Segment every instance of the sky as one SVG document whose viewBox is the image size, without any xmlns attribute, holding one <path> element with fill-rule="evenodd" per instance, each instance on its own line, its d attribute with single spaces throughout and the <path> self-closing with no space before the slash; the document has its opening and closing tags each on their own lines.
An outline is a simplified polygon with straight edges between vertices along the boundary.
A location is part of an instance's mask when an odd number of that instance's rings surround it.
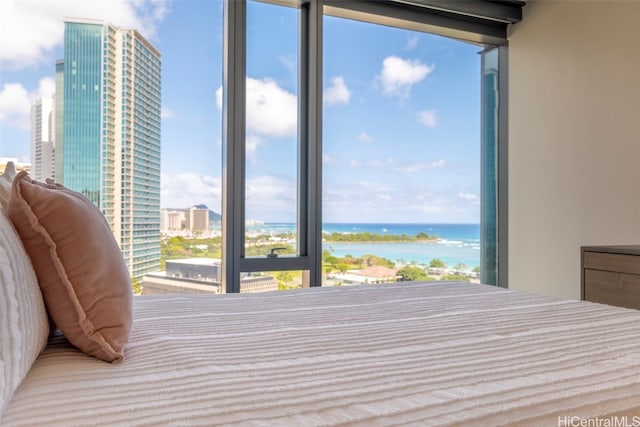
<svg viewBox="0 0 640 427">
<path fill-rule="evenodd" d="M 323 222 L 480 223 L 480 47 L 435 35 L 326 16 L 324 20 L 323 107 Z M 162 163 L 161 206 L 175 209 L 203 203 L 217 212 L 221 210 L 222 1 L 190 0 L 10 0 L 0 2 L 0 156 L 30 161 L 29 111 L 32 100 L 54 93 L 55 60 L 63 59 L 64 17 L 100 19 L 118 27 L 136 29 L 162 53 Z M 296 217 L 298 50 L 297 46 L 298 14 L 296 9 L 249 1 L 247 15 L 247 129 L 246 218 L 270 222 L 294 222 Z"/>
</svg>

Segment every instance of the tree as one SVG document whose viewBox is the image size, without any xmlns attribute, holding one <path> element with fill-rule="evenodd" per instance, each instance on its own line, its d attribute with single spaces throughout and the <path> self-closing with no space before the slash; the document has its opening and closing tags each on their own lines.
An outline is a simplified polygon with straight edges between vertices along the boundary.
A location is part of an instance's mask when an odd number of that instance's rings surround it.
<svg viewBox="0 0 640 427">
<path fill-rule="evenodd" d="M 385 258 L 370 254 L 366 254 L 361 257 L 362 263 L 368 266 L 382 266 L 390 268 L 395 268 L 395 263 Z"/>
<path fill-rule="evenodd" d="M 133 294 L 136 295 L 142 295 L 143 290 L 142 285 L 140 279 L 136 278 L 133 278 L 132 280 L 132 284 Z"/>
<path fill-rule="evenodd" d="M 445 268 L 447 267 L 446 263 L 437 258 L 435 258 L 430 261 L 429 266 L 431 268 Z"/>
<path fill-rule="evenodd" d="M 433 280 L 428 275 L 422 268 L 418 267 L 411 266 L 407 266 L 398 271 L 397 275 L 402 277 L 401 281 L 407 281 L 428 280 Z"/>
</svg>

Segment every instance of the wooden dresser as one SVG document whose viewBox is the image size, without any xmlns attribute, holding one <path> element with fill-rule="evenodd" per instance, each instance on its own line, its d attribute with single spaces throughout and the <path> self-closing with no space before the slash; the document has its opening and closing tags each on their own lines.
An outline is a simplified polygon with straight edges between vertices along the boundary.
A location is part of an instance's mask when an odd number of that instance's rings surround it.
<svg viewBox="0 0 640 427">
<path fill-rule="evenodd" d="M 625 246 L 586 246 L 581 248 L 582 275 L 581 292 L 582 299 L 621 307 L 640 309 L 640 245 L 627 245 Z"/>
</svg>

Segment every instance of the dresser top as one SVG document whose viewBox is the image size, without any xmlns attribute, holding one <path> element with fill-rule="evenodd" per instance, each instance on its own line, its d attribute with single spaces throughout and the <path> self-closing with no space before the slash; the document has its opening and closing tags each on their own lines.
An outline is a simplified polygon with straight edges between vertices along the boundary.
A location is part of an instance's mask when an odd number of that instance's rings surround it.
<svg viewBox="0 0 640 427">
<path fill-rule="evenodd" d="M 609 253 L 619 254 L 640 255 L 640 245 L 608 245 L 604 246 L 582 246 L 582 251 L 594 252 Z"/>
</svg>

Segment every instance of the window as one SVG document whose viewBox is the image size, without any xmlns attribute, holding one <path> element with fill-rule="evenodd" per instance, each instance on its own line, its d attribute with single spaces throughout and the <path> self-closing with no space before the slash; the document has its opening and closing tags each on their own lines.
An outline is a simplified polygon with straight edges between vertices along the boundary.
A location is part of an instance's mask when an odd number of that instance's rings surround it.
<svg viewBox="0 0 640 427">
<path fill-rule="evenodd" d="M 65 31 L 54 48 L 33 48 L 30 60 L 2 70 L 5 82 L 22 84 L 24 97 L 55 87 L 56 93 L 50 131 L 57 141 L 50 157 L 41 146 L 33 155 L 35 162 L 55 163 L 56 180 L 92 198 L 106 215 L 136 281 L 158 267 L 160 244 L 163 270 L 167 261 L 189 258 L 210 260 L 193 262 L 194 278 L 217 278 L 216 292 L 240 292 L 243 278 L 272 276 L 281 288 L 338 284 L 325 273 L 350 270 L 346 257 L 356 245 L 329 239 L 322 231 L 351 232 L 345 222 L 386 222 L 392 212 L 411 212 L 400 191 L 421 195 L 415 200 L 433 205 L 435 197 L 427 187 L 455 156 L 445 156 L 440 131 L 449 116 L 429 98 L 440 72 L 455 73 L 432 55 L 433 46 L 466 46 L 473 77 L 457 80 L 471 82 L 475 142 L 463 149 L 476 152 L 469 162 L 459 164 L 458 173 L 474 175 L 472 186 L 454 174 L 445 178 L 458 199 L 475 204 L 476 219 L 450 215 L 451 221 L 480 223 L 480 249 L 469 247 L 479 259 L 483 282 L 506 284 L 506 203 L 501 199 L 506 193 L 505 96 L 506 26 L 519 20 L 522 3 L 516 0 L 457 2 L 430 0 L 347 1 L 339 0 L 186 0 L 172 3 L 170 10 L 152 1 L 141 8 L 124 8 L 125 22 L 140 22 L 140 29 L 118 28 L 119 22 L 100 21 L 101 16 L 85 16 L 69 2 L 68 24 L 60 25 L 59 15 L 45 13 L 42 18 Z M 3 157 L 29 158 L 29 136 L 22 117 L 0 123 Z M 357 253 L 361 266 L 378 267 L 385 253 Z M 385 70 L 396 66 L 415 74 L 408 80 L 386 80 Z M 364 282 L 391 280 L 397 277 L 382 268 Z M 401 168 L 416 179 L 399 186 L 395 181 Z M 427 229 L 413 244 L 424 245 L 431 233 L 444 238 L 440 231 Z M 394 222 L 422 222 L 420 216 L 395 216 Z M 351 216 L 339 217 L 341 201 L 349 202 Z M 383 225 L 376 234 L 406 233 Z M 391 256 L 412 265 L 412 254 Z M 53 77 L 51 64 L 41 58 L 58 58 Z M 426 151 L 419 145 L 423 138 L 434 143 Z M 368 75 L 353 72 L 366 67 Z M 198 262 L 209 262 L 202 272 Z M 401 134 L 403 145 L 393 142 Z M 33 74 L 21 70 L 33 66 Z"/>
<path fill-rule="evenodd" d="M 248 119 L 246 104 L 249 100 L 248 77 L 251 47 L 251 39 L 247 16 L 251 16 L 252 2 L 237 1 L 225 3 L 225 52 L 223 162 L 223 236 L 224 278 L 228 291 L 239 292 L 239 275 L 256 271 L 306 270 L 310 280 L 302 286 L 319 286 L 322 282 L 322 217 L 329 205 L 323 206 L 323 184 L 328 186 L 327 193 L 339 186 L 334 176 L 326 177 L 331 168 L 322 162 L 332 157 L 323 148 L 335 143 L 342 149 L 337 138 L 329 142 L 328 135 L 333 132 L 328 121 L 330 113 L 323 109 L 323 99 L 339 103 L 349 96 L 348 85 L 339 73 L 330 73 L 331 43 L 327 32 L 336 18 L 350 20 L 348 25 L 359 26 L 358 21 L 401 29 L 406 32 L 434 33 L 475 43 L 478 52 L 485 48 L 505 43 L 507 25 L 520 19 L 521 2 L 507 2 L 497 5 L 487 2 L 452 4 L 440 2 L 394 1 L 384 2 L 312 0 L 300 5 L 298 32 L 298 96 L 297 221 L 296 226 L 297 236 L 296 257 L 266 257 L 250 259 L 245 254 L 245 226 L 238 218 L 246 218 L 248 198 L 244 193 L 249 166 L 246 160 Z M 487 184 L 480 189 L 481 176 L 479 168 L 493 167 L 493 178 L 487 180 L 500 192 L 498 166 L 488 164 L 489 159 L 485 157 L 481 161 L 478 153 L 473 166 L 461 165 L 462 173 L 476 174 L 475 189 L 455 188 L 459 197 L 470 202 L 497 204 L 498 198 L 486 194 Z M 476 212 L 494 217 L 480 219 L 481 224 L 494 223 L 500 226 L 483 228 L 483 239 L 492 243 L 494 252 L 503 257 L 507 252 L 498 250 L 507 237 L 500 209 L 483 209 Z M 476 120 L 476 149 L 479 153 L 481 139 L 486 142 L 488 135 L 493 131 L 495 147 L 505 144 L 504 128 L 499 128 L 506 105 L 503 101 L 489 123 L 487 114 L 482 125 Z M 438 116 L 427 107 L 414 113 L 427 128 L 437 122 Z M 489 104 L 479 102 L 481 70 L 481 61 L 476 57 L 477 103 L 486 109 Z M 436 168 L 442 165 L 441 157 L 435 156 L 431 160 L 421 158 L 422 166 Z M 387 41 L 383 37 L 374 44 L 358 46 L 352 49 L 379 49 Z M 389 56 L 390 67 L 416 64 Z M 285 4 L 295 9 L 299 2 L 269 1 L 281 8 Z M 483 258 L 482 268 L 496 269 L 498 264 Z M 365 131 L 355 136 L 365 142 L 372 137 Z M 346 37 L 341 45 L 339 41 L 333 47 L 342 49 L 352 41 Z M 408 86 L 400 84 L 388 90 L 408 91 Z M 424 63 L 418 72 L 429 72 L 430 64 Z M 494 282 L 506 286 L 505 278 L 500 282 L 496 273 Z M 471 249 L 487 254 L 487 250 L 476 246 Z M 383 113 L 368 120 L 380 121 Z M 331 119 L 337 122 L 345 118 L 337 115 Z M 347 61 L 358 61 L 353 54 Z M 498 162 L 498 156 L 492 156 L 493 161 Z"/>
<path fill-rule="evenodd" d="M 323 262 L 325 273 L 323 284 L 387 283 L 396 281 L 450 279 L 479 282 L 480 254 L 480 63 L 480 46 L 432 34 L 329 16 L 324 17 L 323 175 Z"/>
</svg>

